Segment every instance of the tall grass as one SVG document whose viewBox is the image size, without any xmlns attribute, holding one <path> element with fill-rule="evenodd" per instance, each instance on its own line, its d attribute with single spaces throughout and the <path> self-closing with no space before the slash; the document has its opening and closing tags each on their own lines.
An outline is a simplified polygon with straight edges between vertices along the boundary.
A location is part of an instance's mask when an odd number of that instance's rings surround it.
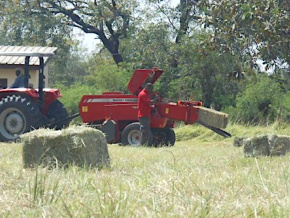
<svg viewBox="0 0 290 218">
<path fill-rule="evenodd" d="M 247 125 L 229 124 L 228 126 L 225 130 L 230 133 L 233 137 L 251 137 L 256 135 L 267 134 L 277 134 L 290 135 L 290 127 L 288 124 L 277 122 L 273 124 L 268 126 L 262 125 L 257 125 L 255 126 L 251 125 Z M 197 140 L 195 139 L 206 141 L 216 140 L 220 141 L 225 139 L 221 136 L 220 136 L 212 131 L 200 125 L 180 125 L 175 131 L 176 135 L 176 139 L 179 141 L 183 140 Z"/>
<path fill-rule="evenodd" d="M 253 159 L 243 157 L 243 150 L 232 146 L 232 139 L 225 139 L 200 126 L 182 127 L 176 131 L 180 140 L 174 147 L 152 148 L 125 147 L 116 145 L 109 145 L 109 151 L 111 159 L 111 168 L 100 170 L 86 170 L 72 166 L 65 170 L 57 169 L 51 170 L 45 169 L 22 169 L 21 144 L 0 144 L 0 215 L 6 217 L 38 217 L 42 216 L 49 217 L 239 217 L 243 216 L 258 217 L 286 217 L 290 215 L 290 187 L 289 183 L 290 175 L 290 156 Z M 286 127 L 247 127 L 231 125 L 226 130 L 237 136 L 248 136 L 265 132 L 288 132 Z"/>
</svg>

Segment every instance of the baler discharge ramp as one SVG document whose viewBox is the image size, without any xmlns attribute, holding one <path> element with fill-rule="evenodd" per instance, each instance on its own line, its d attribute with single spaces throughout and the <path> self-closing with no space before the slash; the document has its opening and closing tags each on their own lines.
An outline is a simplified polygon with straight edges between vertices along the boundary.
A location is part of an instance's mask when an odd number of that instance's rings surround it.
<svg viewBox="0 0 290 218">
<path fill-rule="evenodd" d="M 221 129 L 226 128 L 228 121 L 228 114 L 207 108 L 201 106 L 201 102 L 187 101 L 180 101 L 177 103 L 166 103 L 162 102 L 156 104 L 157 109 L 162 117 L 167 118 L 171 120 L 182 121 L 186 124 L 191 124 L 198 123 L 210 129 L 220 135 L 224 137 L 231 137 L 231 134 Z"/>
<path fill-rule="evenodd" d="M 231 135 L 231 134 L 221 129 L 222 128 L 226 128 L 226 127 L 228 123 L 228 115 L 225 113 L 214 110 L 208 108 L 202 107 L 197 107 L 199 110 L 197 123 L 198 123 L 210 129 L 220 135 L 227 138 L 232 136 Z"/>
</svg>

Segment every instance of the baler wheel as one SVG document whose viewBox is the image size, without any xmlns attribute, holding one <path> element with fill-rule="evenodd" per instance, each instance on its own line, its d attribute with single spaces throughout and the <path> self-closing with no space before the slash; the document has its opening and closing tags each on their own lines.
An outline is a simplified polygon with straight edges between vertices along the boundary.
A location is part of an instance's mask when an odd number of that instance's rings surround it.
<svg viewBox="0 0 290 218">
<path fill-rule="evenodd" d="M 170 128 L 166 128 L 160 129 L 156 128 L 158 129 L 152 129 L 153 139 L 153 144 L 155 147 L 162 146 L 173 146 L 175 143 L 175 135 L 174 130 Z"/>
<path fill-rule="evenodd" d="M 50 128 L 54 128 L 58 130 L 62 129 L 66 127 L 69 125 L 70 120 L 65 120 L 67 118 L 70 116 L 68 115 L 67 111 L 64 106 L 59 100 L 56 100 L 50 105 L 49 110 L 47 116 L 49 119 L 52 119 L 55 124 L 55 122 L 58 122 L 56 125 L 51 125 Z M 58 122 L 58 121 L 64 120 L 63 122 Z"/>
<path fill-rule="evenodd" d="M 121 143 L 124 145 L 137 146 L 135 147 L 141 146 L 141 139 L 140 126 L 139 122 L 135 122 L 130 124 L 125 127 L 121 135 Z"/>
<path fill-rule="evenodd" d="M 37 128 L 42 125 L 42 115 L 38 106 L 33 102 L 30 99 L 19 96 L 14 95 L 12 96 L 8 96 L 0 101 L 0 141 L 12 141 L 18 138 L 22 134 L 29 131 Z"/>
<path fill-rule="evenodd" d="M 174 130 L 170 128 L 164 128 L 163 131 L 164 131 L 166 136 L 165 143 L 166 146 L 173 146 L 175 144 L 176 138 Z"/>
</svg>

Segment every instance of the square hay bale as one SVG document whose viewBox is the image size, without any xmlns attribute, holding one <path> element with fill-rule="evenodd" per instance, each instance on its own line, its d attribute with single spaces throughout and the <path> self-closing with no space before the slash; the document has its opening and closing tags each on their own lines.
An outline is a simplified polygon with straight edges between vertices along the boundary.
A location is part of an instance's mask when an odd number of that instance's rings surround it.
<svg viewBox="0 0 290 218">
<path fill-rule="evenodd" d="M 235 137 L 233 142 L 233 146 L 238 147 L 240 147 L 244 145 L 244 138 L 236 137 Z"/>
<path fill-rule="evenodd" d="M 263 135 L 257 136 L 250 138 L 240 138 L 236 137 L 233 142 L 233 145 L 237 147 L 244 146 L 244 156 L 247 157 L 268 156 L 281 156 L 286 155 L 286 154 L 290 149 L 290 136 L 280 135 L 275 135 L 270 134 L 266 135 Z"/>
<path fill-rule="evenodd" d="M 195 107 L 199 109 L 198 118 L 198 122 L 217 128 L 222 128 L 220 129 L 226 128 L 226 127 L 228 124 L 228 114 L 214 110 L 208 108 L 202 107 Z"/>
<path fill-rule="evenodd" d="M 261 135 L 263 136 L 258 136 L 251 138 L 244 139 L 244 156 L 247 157 L 252 157 L 265 156 L 269 156 L 270 154 L 270 146 L 269 142 L 268 137 L 267 135 Z"/>
<path fill-rule="evenodd" d="M 273 156 L 282 156 L 286 155 L 286 154 L 290 149 L 290 138 L 289 136 L 279 135 L 271 135 L 267 137 L 269 137 L 270 147 L 270 155 Z"/>
<path fill-rule="evenodd" d="M 104 134 L 100 131 L 89 127 L 71 126 L 69 128 L 57 131 L 49 129 L 39 129 L 25 134 L 20 137 L 23 144 L 23 157 L 24 167 L 34 167 L 40 164 L 52 168 L 57 166 L 64 167 L 73 164 L 82 167 L 100 167 L 109 166 L 110 162 L 107 144 Z"/>
</svg>

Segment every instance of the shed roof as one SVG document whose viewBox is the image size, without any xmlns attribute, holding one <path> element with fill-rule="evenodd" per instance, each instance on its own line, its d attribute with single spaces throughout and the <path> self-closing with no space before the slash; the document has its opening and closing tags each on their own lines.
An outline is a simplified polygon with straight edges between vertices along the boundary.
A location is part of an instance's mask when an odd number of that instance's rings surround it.
<svg viewBox="0 0 290 218">
<path fill-rule="evenodd" d="M 49 57 L 45 57 L 46 56 L 51 56 L 51 54 L 55 54 L 55 53 L 57 49 L 56 47 L 44 47 L 24 46 L 0 46 L 0 53 L 2 53 L 0 56 L 0 64 L 5 65 L 24 65 L 25 63 L 25 56 L 26 56 L 33 53 L 35 54 L 40 53 L 44 56 L 44 61 L 45 63 L 48 61 Z M 39 58 L 34 56 L 35 55 L 31 55 L 30 61 L 30 65 L 34 65 L 38 66 L 39 64 Z M 18 53 L 19 55 L 20 56 L 14 55 L 10 55 L 13 53 Z M 9 55 L 2 55 L 3 53 L 7 53 Z"/>
</svg>

